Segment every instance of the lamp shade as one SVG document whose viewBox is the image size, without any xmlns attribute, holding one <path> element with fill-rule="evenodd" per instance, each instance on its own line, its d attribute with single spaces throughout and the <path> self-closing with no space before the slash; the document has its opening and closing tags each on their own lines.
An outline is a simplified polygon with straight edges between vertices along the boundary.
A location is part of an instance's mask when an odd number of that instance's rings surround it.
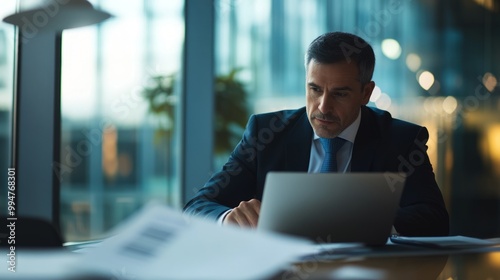
<svg viewBox="0 0 500 280">
<path fill-rule="evenodd" d="M 21 31 L 35 29 L 41 31 L 60 31 L 67 29 L 85 26 L 99 23 L 111 17 L 111 14 L 104 11 L 96 10 L 88 0 L 48 0 L 46 4 L 36 8 L 24 11 L 21 11 L 6 17 L 2 21 L 21 27 Z"/>
</svg>

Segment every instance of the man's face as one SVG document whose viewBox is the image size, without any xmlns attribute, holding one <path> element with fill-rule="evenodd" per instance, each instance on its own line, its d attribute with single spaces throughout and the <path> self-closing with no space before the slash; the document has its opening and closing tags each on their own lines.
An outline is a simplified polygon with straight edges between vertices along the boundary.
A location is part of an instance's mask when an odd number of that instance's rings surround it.
<svg viewBox="0 0 500 280">
<path fill-rule="evenodd" d="M 341 62 L 329 64 L 321 64 L 311 60 L 308 66 L 306 77 L 306 108 L 309 120 L 315 132 L 319 137 L 326 138 L 332 138 L 337 136 L 357 118 L 360 107 L 368 103 L 375 84 L 371 81 L 363 86 L 359 80 L 359 71 L 356 63 Z"/>
</svg>

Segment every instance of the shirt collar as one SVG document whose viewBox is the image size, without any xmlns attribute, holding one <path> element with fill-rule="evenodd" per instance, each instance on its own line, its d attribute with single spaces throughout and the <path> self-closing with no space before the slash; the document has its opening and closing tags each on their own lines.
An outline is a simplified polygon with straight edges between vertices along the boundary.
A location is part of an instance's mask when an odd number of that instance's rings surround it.
<svg viewBox="0 0 500 280">
<path fill-rule="evenodd" d="M 342 131 L 338 136 L 352 143 L 354 143 L 355 138 L 360 125 L 361 119 L 361 109 L 360 109 L 357 117 L 354 122 Z M 320 138 L 314 131 L 314 140 L 318 139 Z"/>
</svg>

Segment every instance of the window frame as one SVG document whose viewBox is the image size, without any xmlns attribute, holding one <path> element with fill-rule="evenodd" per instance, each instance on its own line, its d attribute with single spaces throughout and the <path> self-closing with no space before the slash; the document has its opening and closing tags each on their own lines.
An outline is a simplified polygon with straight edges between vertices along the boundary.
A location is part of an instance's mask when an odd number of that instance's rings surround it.
<svg viewBox="0 0 500 280">
<path fill-rule="evenodd" d="M 56 228 L 60 229 L 60 181 L 54 169 L 56 162 L 60 162 L 61 122 L 61 47 L 63 32 L 41 32 L 24 41 L 21 28 L 17 28 L 17 57 L 16 82 L 14 94 L 12 166 L 16 168 L 17 178 L 17 212 L 19 216 L 39 217 L 51 222 Z M 214 103 L 213 98 L 214 74 L 214 1 L 200 0 L 185 1 L 185 36 L 183 66 L 183 91 L 178 123 L 180 123 L 180 158 L 179 179 L 181 190 L 181 203 L 183 204 L 201 187 L 212 172 L 213 140 L 213 123 Z M 199 46 L 204 46 L 201 52 Z"/>
</svg>

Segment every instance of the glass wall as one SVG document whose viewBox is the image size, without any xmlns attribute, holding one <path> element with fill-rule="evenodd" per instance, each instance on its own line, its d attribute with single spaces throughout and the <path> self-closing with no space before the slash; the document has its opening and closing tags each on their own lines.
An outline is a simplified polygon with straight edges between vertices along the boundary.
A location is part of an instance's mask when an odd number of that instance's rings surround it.
<svg viewBox="0 0 500 280">
<path fill-rule="evenodd" d="M 0 171 L 0 182 L 2 182 L 0 188 L 0 215 L 6 215 L 7 207 L 7 168 L 11 167 L 11 150 L 12 124 L 13 92 L 14 82 L 16 46 L 15 39 L 15 28 L 11 25 L 0 21 Z M 16 11 L 16 1 L 2 1 L 0 4 L 0 18 L 10 15 Z"/>
<path fill-rule="evenodd" d="M 304 88 L 304 54 L 309 43 L 320 34 L 329 31 L 341 31 L 354 33 L 366 39 L 374 48 L 377 62 L 373 79 L 377 85 L 369 105 L 389 111 L 396 117 L 424 125 L 429 129 L 430 135 L 428 151 L 451 217 L 451 233 L 481 237 L 491 237 L 500 235 L 500 113 L 500 88 L 498 81 L 500 74 L 500 6 L 497 2 L 472 0 L 449 1 L 317 0 L 216 0 L 216 75 L 225 75 L 238 68 L 235 78 L 245 89 L 245 103 L 249 114 L 288 108 L 297 108 L 305 105 Z"/>
<path fill-rule="evenodd" d="M 177 174 L 178 151 L 177 128 L 174 119 L 180 83 L 178 78 L 181 68 L 184 37 L 183 1 L 139 0 L 129 1 L 104 0 L 90 2 L 113 14 L 113 18 L 97 26 L 64 31 L 62 46 L 62 82 L 61 87 L 62 127 L 61 158 L 58 175 L 61 185 L 61 229 L 67 241 L 85 240 L 98 237 L 125 218 L 145 203 L 155 200 L 177 207 L 181 206 L 181 197 Z"/>
</svg>

